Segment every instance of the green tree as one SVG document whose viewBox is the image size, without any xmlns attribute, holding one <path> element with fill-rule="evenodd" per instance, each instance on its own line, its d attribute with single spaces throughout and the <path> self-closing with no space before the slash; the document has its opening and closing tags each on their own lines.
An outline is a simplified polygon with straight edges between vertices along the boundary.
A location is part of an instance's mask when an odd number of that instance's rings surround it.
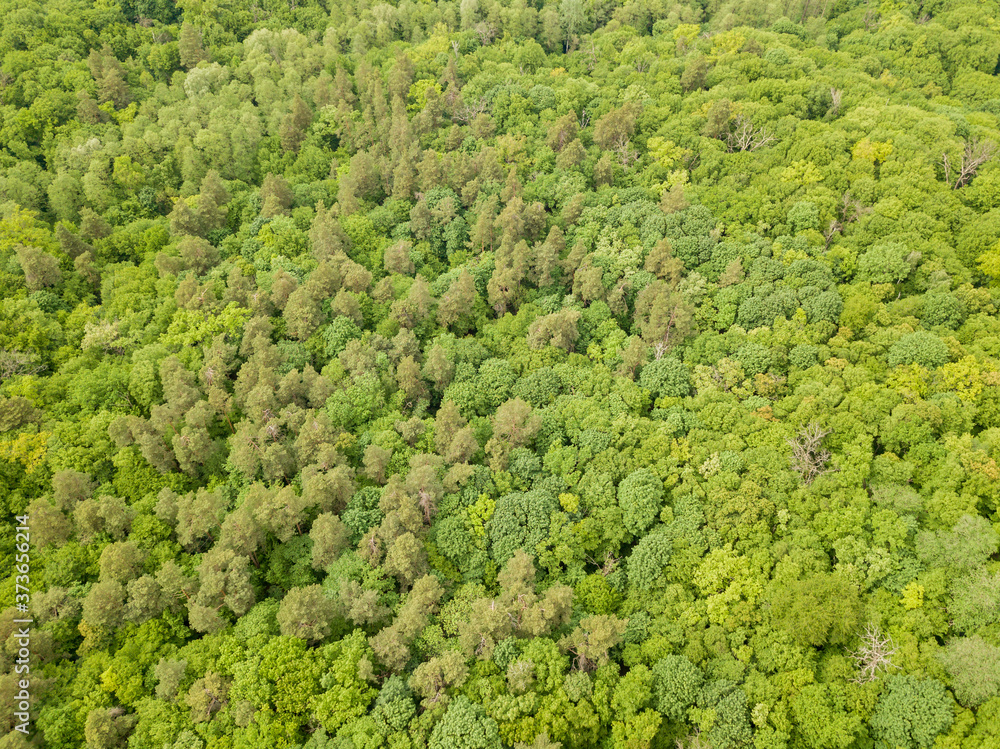
<svg viewBox="0 0 1000 749">
<path fill-rule="evenodd" d="M 36 291 L 59 284 L 62 278 L 58 260 L 43 250 L 36 247 L 18 245 L 15 251 L 18 262 L 24 274 L 25 284 L 29 291 Z"/>
<path fill-rule="evenodd" d="M 891 675 L 886 680 L 886 688 L 880 697 L 870 721 L 869 726 L 874 737 L 888 746 L 901 747 L 927 747 L 932 745 L 936 736 L 947 730 L 954 720 L 953 703 L 941 682 L 931 678 L 922 679 L 908 675 Z"/>
<path fill-rule="evenodd" d="M 653 684 L 652 689 L 653 705 L 669 720 L 682 723 L 688 709 L 694 704 L 705 678 L 700 670 L 685 657 L 678 655 L 669 655 L 657 661 L 652 668 Z"/>
<path fill-rule="evenodd" d="M 931 369 L 939 367 L 946 363 L 950 357 L 946 344 L 939 338 L 932 333 L 925 331 L 917 331 L 903 336 L 890 347 L 888 354 L 889 366 L 894 367 L 902 365 L 915 364 Z"/>
<path fill-rule="evenodd" d="M 313 523 L 310 535 L 312 542 L 312 566 L 317 569 L 322 569 L 334 562 L 347 547 L 350 536 L 350 531 L 344 524 L 338 516 L 331 513 L 323 513 L 317 517 Z"/>
<path fill-rule="evenodd" d="M 336 611 L 334 601 L 326 597 L 320 584 L 300 588 L 293 588 L 282 600 L 277 616 L 282 635 L 298 637 L 310 642 L 316 642 L 325 639 L 330 633 L 332 620 Z"/>
<path fill-rule="evenodd" d="M 655 397 L 682 397 L 690 394 L 691 384 L 689 371 L 683 363 L 673 357 L 663 357 L 642 366 L 639 380 L 639 384 L 650 391 Z"/>
<path fill-rule="evenodd" d="M 202 45 L 203 41 L 201 31 L 185 20 L 181 25 L 179 41 L 178 40 L 180 58 L 180 62 L 183 67 L 189 70 L 208 57 Z"/>
<path fill-rule="evenodd" d="M 308 128 L 312 121 L 313 113 L 299 95 L 293 98 L 291 110 L 282 121 L 280 135 L 282 147 L 287 151 L 297 152 L 305 136 Z"/>
<path fill-rule="evenodd" d="M 659 514 L 664 500 L 663 482 L 650 469 L 640 469 L 629 474 L 618 487 L 617 494 L 618 503 L 621 508 L 623 521 L 627 530 L 634 535 L 639 536 L 653 523 Z"/>
<path fill-rule="evenodd" d="M 627 620 L 620 619 L 614 615 L 594 615 L 581 620 L 579 626 L 560 641 L 560 647 L 573 654 L 576 667 L 585 671 L 592 670 L 608 663 L 610 659 L 610 650 L 619 644 L 627 626 Z"/>
<path fill-rule="evenodd" d="M 980 637 L 974 636 L 951 640 L 938 656 L 951 677 L 951 686 L 957 700 L 966 707 L 975 707 L 1000 694 L 1000 648 L 988 643 Z"/>
<path fill-rule="evenodd" d="M 95 708 L 88 712 L 84 731 L 84 735 L 88 749 L 112 749 L 116 747 L 124 747 L 128 737 L 137 720 L 135 716 L 125 714 L 121 707 L 114 708 Z"/>
<path fill-rule="evenodd" d="M 809 745 L 829 749 L 845 749 L 853 744 L 862 728 L 861 716 L 848 711 L 848 701 L 846 691 L 838 685 L 826 684 L 811 684 L 802 688 L 792 703 L 792 710 L 798 730 Z"/>
<path fill-rule="evenodd" d="M 481 707 L 472 702 L 464 696 L 459 696 L 450 702 L 447 711 L 431 733 L 428 745 L 429 749 L 499 749 L 502 745 L 496 722 L 487 716 Z"/>
<path fill-rule="evenodd" d="M 778 586 L 771 598 L 771 610 L 777 624 L 802 645 L 821 646 L 828 642 L 836 644 L 846 642 L 855 632 L 860 620 L 861 604 L 857 589 L 847 577 L 838 572 L 817 574 L 801 580 Z"/>
</svg>

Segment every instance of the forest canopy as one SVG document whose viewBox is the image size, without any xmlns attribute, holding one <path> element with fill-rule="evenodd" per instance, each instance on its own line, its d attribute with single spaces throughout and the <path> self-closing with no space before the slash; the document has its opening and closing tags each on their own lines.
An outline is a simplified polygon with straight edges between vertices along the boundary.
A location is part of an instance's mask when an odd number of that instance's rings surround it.
<svg viewBox="0 0 1000 749">
<path fill-rule="evenodd" d="M 1000 745 L 1000 7 L 996 0 L 675 3 L 670 0 L 254 0 L 0 0 L 0 609 L 0 747 L 171 749 L 986 749 Z M 14 731 L 19 686 L 16 617 L 31 616 L 31 731 Z M 16 535 L 25 515 L 30 529 L 30 607 L 17 613 Z"/>
</svg>

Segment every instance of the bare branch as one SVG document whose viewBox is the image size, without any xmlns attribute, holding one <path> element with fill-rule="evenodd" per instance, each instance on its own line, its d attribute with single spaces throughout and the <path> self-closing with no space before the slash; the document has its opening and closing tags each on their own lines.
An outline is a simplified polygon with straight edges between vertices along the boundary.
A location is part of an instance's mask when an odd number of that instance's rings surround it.
<svg viewBox="0 0 1000 749">
<path fill-rule="evenodd" d="M 851 196 L 850 192 L 847 192 L 843 195 L 840 207 L 841 220 L 844 225 L 849 224 L 854 222 L 864 215 L 870 212 L 871 208 L 863 205 L 860 200 L 856 199 Z"/>
<path fill-rule="evenodd" d="M 606 577 L 614 571 L 617 567 L 619 560 L 613 555 L 611 551 L 607 551 L 601 571 L 602 575 Z"/>
<path fill-rule="evenodd" d="M 463 106 L 454 111 L 451 120 L 465 124 L 471 123 L 480 114 L 487 111 L 488 107 L 488 103 L 485 97 L 480 97 L 477 101 L 469 103 L 464 103 Z"/>
<path fill-rule="evenodd" d="M 835 116 L 840 110 L 842 99 L 842 91 L 832 86 L 830 90 L 831 98 L 831 106 L 829 110 L 830 114 Z"/>
<path fill-rule="evenodd" d="M 592 72 L 596 66 L 599 59 L 595 44 L 591 40 L 590 48 L 587 53 L 588 57 L 587 66 L 588 72 Z"/>
<path fill-rule="evenodd" d="M 842 231 L 842 225 L 839 220 L 833 219 L 828 228 L 824 233 L 825 243 L 824 249 L 828 249 L 832 241 L 834 236 Z"/>
<path fill-rule="evenodd" d="M 886 672 L 896 667 L 890 658 L 898 652 L 898 648 L 889 636 L 882 633 L 878 626 L 869 623 L 860 638 L 859 648 L 849 654 L 854 661 L 858 669 L 858 674 L 853 681 L 858 684 L 864 684 L 872 681 L 877 678 L 880 672 Z"/>
<path fill-rule="evenodd" d="M 981 166 L 992 159 L 996 153 L 996 145 L 989 141 L 981 141 L 974 138 L 970 141 L 966 141 L 960 163 L 955 173 L 947 153 L 943 154 L 942 161 L 945 174 L 945 180 L 951 188 L 956 190 L 968 184 L 976 175 Z"/>
<path fill-rule="evenodd" d="M 676 739 L 676 749 L 710 749 L 710 745 L 700 737 L 700 729 L 695 728 L 694 732 L 683 739 Z"/>
<path fill-rule="evenodd" d="M 628 169 L 640 158 L 640 154 L 631 147 L 631 142 L 626 136 L 622 135 L 617 140 L 614 145 L 614 151 L 618 154 L 619 162 L 624 168 Z"/>
<path fill-rule="evenodd" d="M 879 13 L 877 9 L 871 7 L 871 2 L 869 1 L 865 3 L 867 9 L 863 17 L 863 23 L 866 31 L 870 32 L 877 28 L 879 24 Z"/>
<path fill-rule="evenodd" d="M 755 127 L 749 117 L 741 114 L 736 116 L 733 129 L 726 135 L 726 141 L 729 152 L 735 152 L 754 151 L 775 142 L 776 138 L 769 133 L 764 127 Z"/>
<path fill-rule="evenodd" d="M 475 32 L 479 39 L 481 46 L 489 46 L 495 39 L 497 31 L 492 25 L 486 22 L 480 22 L 475 28 Z"/>
<path fill-rule="evenodd" d="M 423 511 L 425 522 L 430 525 L 434 514 L 436 513 L 437 508 L 432 495 L 424 489 L 419 490 L 419 506 Z"/>
<path fill-rule="evenodd" d="M 831 456 L 830 452 L 822 447 L 822 439 L 831 432 L 823 430 L 817 423 L 811 423 L 801 429 L 794 440 L 787 440 L 793 451 L 791 459 L 792 468 L 799 473 L 803 481 L 808 485 L 818 476 L 830 471 L 827 464 Z"/>
<path fill-rule="evenodd" d="M 13 349 L 0 348 L 0 381 L 16 376 L 37 374 L 45 369 L 45 364 L 38 364 L 36 356 Z"/>
</svg>

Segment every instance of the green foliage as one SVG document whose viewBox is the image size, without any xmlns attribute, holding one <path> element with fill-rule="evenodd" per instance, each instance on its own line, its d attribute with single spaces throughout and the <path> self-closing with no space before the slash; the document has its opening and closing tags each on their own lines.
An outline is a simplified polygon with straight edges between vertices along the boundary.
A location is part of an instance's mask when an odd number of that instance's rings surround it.
<svg viewBox="0 0 1000 749">
<path fill-rule="evenodd" d="M 621 508 L 623 521 L 627 529 L 636 536 L 642 535 L 658 516 L 662 507 L 664 496 L 662 481 L 650 469 L 641 469 L 628 475 L 618 487 L 617 495 L 618 503 Z"/>
<path fill-rule="evenodd" d="M 993 646 L 977 636 L 954 639 L 940 653 L 939 658 L 951 677 L 951 686 L 957 700 L 966 707 L 975 707 L 1000 694 L 1000 647 Z"/>
<path fill-rule="evenodd" d="M 843 643 L 854 634 L 859 624 L 860 612 L 860 603 L 857 590 L 848 578 L 838 573 L 822 573 L 792 583 L 780 586 L 773 596 L 771 606 L 776 623 L 801 645 L 821 646 L 827 643 Z"/>
<path fill-rule="evenodd" d="M 523 549 L 532 553 L 539 542 L 545 539 L 548 533 L 550 515 L 558 505 L 550 494 L 544 490 L 536 489 L 529 492 L 516 492 L 504 495 L 497 500 L 492 517 L 487 527 L 493 558 L 501 564 L 511 558 L 517 549 Z"/>
<path fill-rule="evenodd" d="M 719 679 L 708 683 L 699 691 L 697 703 L 698 708 L 711 710 L 714 715 L 707 735 L 713 746 L 726 747 L 736 747 L 747 744 L 752 736 L 752 731 L 746 693 L 729 680 Z"/>
<path fill-rule="evenodd" d="M 941 682 L 930 678 L 922 679 L 907 675 L 894 675 L 886 678 L 886 687 L 879 699 L 869 725 L 873 736 L 888 747 L 930 747 L 937 736 L 948 729 L 954 718 L 952 702 Z"/>
<path fill-rule="evenodd" d="M 903 336 L 891 346 L 888 352 L 888 360 L 889 366 L 894 367 L 902 365 L 916 364 L 928 368 L 940 367 L 949 360 L 949 352 L 945 343 L 939 338 L 931 333 L 924 331 L 917 331 Z"/>
<path fill-rule="evenodd" d="M 502 746 L 496 723 L 491 718 L 487 717 L 481 708 L 463 696 L 459 696 L 450 703 L 444 715 L 432 732 L 428 744 L 429 749 L 498 749 Z"/>
<path fill-rule="evenodd" d="M 798 730 L 809 745 L 826 749 L 845 749 L 854 743 L 862 726 L 860 717 L 847 710 L 847 696 L 844 689 L 839 686 L 827 684 L 811 684 L 802 688 L 792 703 L 792 711 L 798 725 Z"/>
<path fill-rule="evenodd" d="M 680 722 L 684 720 L 688 708 L 693 706 L 704 681 L 704 674 L 685 657 L 678 655 L 670 655 L 657 661 L 652 667 L 653 683 L 652 695 L 655 708 L 671 721 Z"/>
<path fill-rule="evenodd" d="M 952 588 L 952 599 L 949 606 L 949 612 L 953 615 L 956 629 L 961 632 L 970 633 L 987 626 L 996 621 L 1000 611 L 1000 575 L 982 569 L 965 575 L 958 579 Z"/>
<path fill-rule="evenodd" d="M 0 19 L 0 468 L 2 606 L 18 603 L 19 516 L 29 515 L 34 743 L 55 747 L 405 749 L 467 747 L 880 747 L 993 745 L 998 703 L 1000 380 L 1000 202 L 996 7 L 962 1 L 926 5 L 586 2 L 240 3 L 7 1 Z M 882 668 L 868 663 L 874 630 L 884 633 Z M 0 660 L 11 672 L 19 646 L 8 636 Z"/>
<path fill-rule="evenodd" d="M 902 281 L 912 272 L 912 267 L 907 258 L 910 252 L 906 246 L 900 243 L 890 242 L 875 245 L 861 254 L 858 260 L 858 279 L 872 283 L 889 283 L 894 284 Z"/>
<path fill-rule="evenodd" d="M 921 318 L 922 323 L 927 327 L 940 326 L 955 329 L 961 325 L 966 316 L 966 310 L 963 304 L 953 293 L 929 293 L 924 296 Z"/>
<path fill-rule="evenodd" d="M 639 382 L 641 386 L 650 390 L 654 397 L 682 397 L 688 395 L 690 391 L 690 378 L 688 370 L 683 363 L 674 358 L 666 357 L 649 363 L 642 368 Z"/>
</svg>

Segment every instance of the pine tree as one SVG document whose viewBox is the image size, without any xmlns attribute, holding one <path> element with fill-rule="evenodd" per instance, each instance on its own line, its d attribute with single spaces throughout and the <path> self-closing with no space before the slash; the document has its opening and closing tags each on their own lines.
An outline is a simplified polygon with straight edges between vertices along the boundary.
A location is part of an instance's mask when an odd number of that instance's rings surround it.
<svg viewBox="0 0 1000 749">
<path fill-rule="evenodd" d="M 559 267 L 561 255 L 565 248 L 565 241 L 563 232 L 559 227 L 554 225 L 550 230 L 545 242 L 536 246 L 532 259 L 532 271 L 530 277 L 533 283 L 540 288 L 548 286 L 554 282 L 554 273 Z"/>
<path fill-rule="evenodd" d="M 570 112 L 557 119 L 548 129 L 546 144 L 552 150 L 558 152 L 578 137 L 579 128 L 575 112 Z"/>
<path fill-rule="evenodd" d="M 15 249 L 18 262 L 24 274 L 26 285 L 29 291 L 35 291 L 48 287 L 55 286 L 61 282 L 62 276 L 57 259 L 40 248 L 18 244 Z"/>
<path fill-rule="evenodd" d="M 202 44 L 202 32 L 186 21 L 184 21 L 181 26 L 178 42 L 178 48 L 181 66 L 189 70 L 197 66 L 199 62 L 208 59 Z"/>
<path fill-rule="evenodd" d="M 56 227 L 56 235 L 63 252 L 71 258 L 76 258 L 85 252 L 94 252 L 94 248 L 89 244 L 76 235 L 69 231 L 64 223 L 60 222 Z"/>
<path fill-rule="evenodd" d="M 198 200 L 196 213 L 202 232 L 207 233 L 222 227 L 227 215 L 227 205 L 231 198 L 216 169 L 209 169 L 202 181 Z"/>
<path fill-rule="evenodd" d="M 350 241 L 341 227 L 337 217 L 337 212 L 334 207 L 326 208 L 321 200 L 316 207 L 316 212 L 309 231 L 309 238 L 313 256 L 318 261 L 328 260 L 342 255 L 349 247 Z"/>
<path fill-rule="evenodd" d="M 505 184 L 500 194 L 500 199 L 503 204 L 508 205 L 515 197 L 520 198 L 523 192 L 523 188 L 517 175 L 516 167 L 512 166 L 508 171 Z M 523 201 L 520 205 L 523 207 Z"/>
<path fill-rule="evenodd" d="M 423 377 L 435 384 L 436 390 L 443 391 L 450 383 L 454 374 L 455 366 L 444 347 L 439 344 L 434 344 L 429 351 L 423 369 Z"/>
<path fill-rule="evenodd" d="M 410 252 L 412 249 L 412 244 L 404 239 L 391 245 L 384 251 L 383 262 L 385 270 L 391 273 L 403 275 L 410 275 L 414 273 L 415 267 L 410 257 Z"/>
<path fill-rule="evenodd" d="M 423 152 L 422 159 L 417 167 L 418 181 L 419 189 L 423 192 L 427 192 L 439 186 L 443 183 L 443 174 L 439 157 L 436 151 L 428 149 Z"/>
<path fill-rule="evenodd" d="M 413 198 L 417 183 L 417 174 L 414 163 L 418 149 L 417 145 L 411 145 L 408 152 L 401 155 L 393 172 L 392 189 L 392 198 L 409 201 Z"/>
<path fill-rule="evenodd" d="M 87 124 L 97 124 L 104 121 L 107 117 L 106 113 L 99 109 L 97 101 L 90 96 L 88 92 L 80 90 L 77 94 L 78 103 L 77 108 L 77 117 L 83 122 Z"/>
<path fill-rule="evenodd" d="M 83 207 L 80 212 L 81 216 L 80 236 L 89 242 L 104 238 L 110 235 L 112 231 L 111 227 L 103 217 L 96 213 L 88 207 Z"/>
<path fill-rule="evenodd" d="M 398 386 L 406 395 L 408 403 L 414 403 L 421 398 L 426 396 L 426 387 L 421 378 L 420 367 L 412 356 L 405 356 L 396 367 L 396 377 Z"/>
<path fill-rule="evenodd" d="M 390 97 L 396 98 L 397 97 L 403 100 L 407 97 L 414 79 L 415 71 L 413 64 L 408 55 L 401 51 L 396 54 L 395 62 L 389 73 L 388 80 L 388 88 Z"/>
<path fill-rule="evenodd" d="M 293 200 L 293 195 L 287 181 L 282 177 L 268 172 L 264 179 L 260 189 L 261 209 L 261 216 L 272 217 L 279 215 L 287 215 Z"/>
<path fill-rule="evenodd" d="M 495 232 L 495 226 L 499 204 L 497 196 L 492 195 L 483 200 L 479 207 L 476 220 L 469 238 L 469 246 L 476 253 L 493 250 L 496 239 Z"/>
<path fill-rule="evenodd" d="M 437 310 L 437 319 L 440 324 L 446 327 L 451 327 L 460 322 L 463 318 L 468 319 L 476 301 L 477 293 L 474 277 L 463 267 L 456 279 L 441 298 Z"/>
<path fill-rule="evenodd" d="M 562 171 L 569 170 L 580 165 L 587 158 L 587 152 L 583 145 L 579 139 L 574 139 L 567 144 L 559 153 L 556 159 L 556 169 Z"/>
<path fill-rule="evenodd" d="M 345 526 L 338 516 L 331 513 L 325 513 L 318 516 L 313 523 L 310 536 L 313 542 L 312 549 L 312 567 L 316 569 L 324 569 L 334 562 L 349 545 L 350 529 Z"/>
<path fill-rule="evenodd" d="M 111 102 L 117 110 L 127 106 L 132 100 L 131 92 L 127 82 L 125 73 L 120 63 L 115 58 L 111 58 L 106 61 L 103 74 L 97 85 L 98 98 L 101 103 Z"/>
<path fill-rule="evenodd" d="M 291 111 L 283 118 L 280 133 L 282 148 L 287 151 L 298 152 L 300 146 L 306 135 L 306 132 L 312 121 L 313 113 L 297 93 L 293 100 Z"/>
<path fill-rule="evenodd" d="M 679 281 L 684 268 L 683 261 L 674 257 L 671 242 L 666 238 L 662 238 L 647 255 L 644 266 L 644 270 L 651 272 L 659 278 L 665 280 L 669 286 L 675 287 Z"/>
<path fill-rule="evenodd" d="M 171 233 L 175 236 L 193 235 L 202 236 L 202 222 L 198 214 L 192 209 L 190 204 L 187 199 L 178 197 L 169 216 Z"/>
</svg>

